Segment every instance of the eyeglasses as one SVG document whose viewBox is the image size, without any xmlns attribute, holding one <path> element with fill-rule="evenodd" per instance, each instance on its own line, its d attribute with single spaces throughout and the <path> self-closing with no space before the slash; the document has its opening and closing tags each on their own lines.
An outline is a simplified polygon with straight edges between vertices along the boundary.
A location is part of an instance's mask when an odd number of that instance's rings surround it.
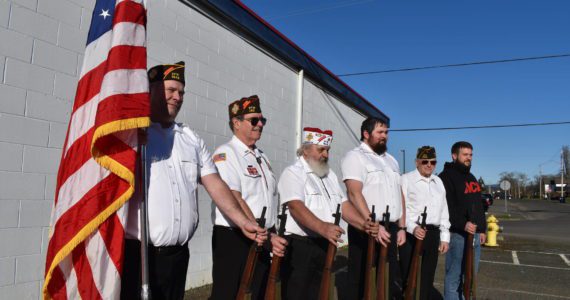
<svg viewBox="0 0 570 300">
<path fill-rule="evenodd" d="M 244 118 L 245 121 L 249 121 L 250 122 L 252 126 L 257 126 L 257 125 L 260 121 L 262 125 L 265 125 L 267 123 L 267 119 L 263 117 L 259 118 L 258 117 L 255 117 L 251 118 Z"/>
<path fill-rule="evenodd" d="M 438 163 L 437 162 L 436 160 L 422 160 L 421 163 L 423 165 L 427 165 L 428 163 L 432 165 L 433 166 L 434 166 Z"/>
</svg>

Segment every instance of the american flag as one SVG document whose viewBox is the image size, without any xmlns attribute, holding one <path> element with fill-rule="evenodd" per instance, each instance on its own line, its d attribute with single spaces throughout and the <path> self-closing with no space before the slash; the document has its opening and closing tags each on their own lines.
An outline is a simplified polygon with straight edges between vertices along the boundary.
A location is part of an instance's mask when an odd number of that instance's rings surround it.
<svg viewBox="0 0 570 300">
<path fill-rule="evenodd" d="M 46 260 L 45 279 L 43 290 L 43 298 L 68 299 L 117 299 L 120 295 L 127 203 L 134 191 L 138 141 L 137 129 L 149 126 L 150 109 L 146 68 L 146 10 L 142 0 L 97 0 L 94 9 L 82 68 L 58 173 L 54 207 L 52 212 L 50 237 Z"/>
</svg>

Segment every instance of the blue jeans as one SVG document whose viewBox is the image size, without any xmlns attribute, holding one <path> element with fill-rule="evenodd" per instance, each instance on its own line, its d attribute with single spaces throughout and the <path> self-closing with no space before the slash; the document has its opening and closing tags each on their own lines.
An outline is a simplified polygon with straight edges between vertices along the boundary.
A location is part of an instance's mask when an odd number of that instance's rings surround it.
<svg viewBox="0 0 570 300">
<path fill-rule="evenodd" d="M 464 299 L 463 294 L 464 261 L 463 261 L 465 241 L 465 237 L 460 234 L 452 232 L 448 251 L 446 255 L 445 267 L 444 298 L 446 300 L 457 300 Z M 479 234 L 475 234 L 474 241 L 475 246 L 474 249 L 475 260 L 474 265 L 474 273 L 478 272 L 481 250 Z"/>
</svg>

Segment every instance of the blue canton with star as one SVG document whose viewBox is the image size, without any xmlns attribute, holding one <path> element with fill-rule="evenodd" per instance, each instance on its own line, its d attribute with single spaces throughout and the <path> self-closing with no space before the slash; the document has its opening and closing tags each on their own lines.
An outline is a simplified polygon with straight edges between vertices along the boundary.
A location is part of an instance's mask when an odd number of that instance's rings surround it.
<svg viewBox="0 0 570 300">
<path fill-rule="evenodd" d="M 87 41 L 87 45 L 101 36 L 112 29 L 113 19 L 116 1 L 114 0 L 97 0 L 93 13 Z"/>
</svg>

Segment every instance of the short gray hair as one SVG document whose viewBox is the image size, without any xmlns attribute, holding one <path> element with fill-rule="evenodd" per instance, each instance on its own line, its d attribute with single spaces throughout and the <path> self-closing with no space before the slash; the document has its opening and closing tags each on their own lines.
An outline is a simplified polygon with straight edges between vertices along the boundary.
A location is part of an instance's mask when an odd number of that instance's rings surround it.
<svg viewBox="0 0 570 300">
<path fill-rule="evenodd" d="M 312 144 L 302 144 L 296 151 L 297 158 L 298 157 L 300 157 L 304 155 L 304 151 L 309 148 Z"/>
</svg>

